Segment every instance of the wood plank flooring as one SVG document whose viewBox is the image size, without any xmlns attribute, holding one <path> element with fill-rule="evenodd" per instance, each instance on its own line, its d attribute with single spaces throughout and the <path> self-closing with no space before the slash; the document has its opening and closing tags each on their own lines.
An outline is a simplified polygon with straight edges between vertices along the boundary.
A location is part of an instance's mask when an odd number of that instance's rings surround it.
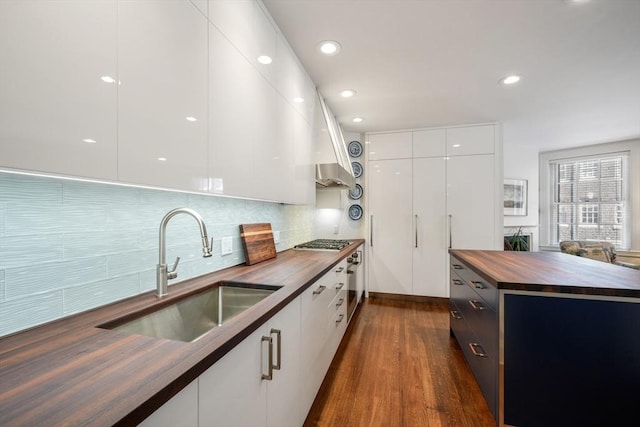
<svg viewBox="0 0 640 427">
<path fill-rule="evenodd" d="M 414 302 L 376 298 L 368 298 L 354 317 L 305 422 L 305 426 L 333 427 L 380 426 L 390 427 L 449 426 L 482 427 L 495 425 L 494 419 L 454 338 L 450 337 L 448 300 L 434 299 L 427 302 Z"/>
</svg>

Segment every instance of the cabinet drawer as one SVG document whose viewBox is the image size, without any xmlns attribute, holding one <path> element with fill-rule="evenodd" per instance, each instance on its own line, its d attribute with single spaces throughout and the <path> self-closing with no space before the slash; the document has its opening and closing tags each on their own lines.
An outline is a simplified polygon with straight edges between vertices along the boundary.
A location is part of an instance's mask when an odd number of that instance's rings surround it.
<svg viewBox="0 0 640 427">
<path fill-rule="evenodd" d="M 451 270 L 454 272 L 470 286 L 471 286 L 478 295 L 495 311 L 497 307 L 498 297 L 498 292 L 496 288 L 483 279 L 477 274 L 453 257 L 451 259 Z"/>
<path fill-rule="evenodd" d="M 487 352 L 493 356 L 497 356 L 498 342 L 498 318 L 496 312 L 489 307 L 483 300 L 479 298 L 476 292 L 471 288 L 452 271 L 451 276 L 451 298 L 454 302 L 458 311 L 466 321 L 469 328 L 477 338 L 479 342 Z"/>
</svg>

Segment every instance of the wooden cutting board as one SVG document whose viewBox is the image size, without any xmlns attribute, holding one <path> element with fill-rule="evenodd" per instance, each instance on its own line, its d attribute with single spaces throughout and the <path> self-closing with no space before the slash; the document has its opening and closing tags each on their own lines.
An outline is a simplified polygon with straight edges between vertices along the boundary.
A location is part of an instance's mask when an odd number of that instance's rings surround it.
<svg viewBox="0 0 640 427">
<path fill-rule="evenodd" d="M 271 223 L 261 223 L 257 224 L 240 224 L 240 234 L 243 244 L 246 261 L 247 265 L 255 264 L 276 257 L 276 252 Z"/>
</svg>

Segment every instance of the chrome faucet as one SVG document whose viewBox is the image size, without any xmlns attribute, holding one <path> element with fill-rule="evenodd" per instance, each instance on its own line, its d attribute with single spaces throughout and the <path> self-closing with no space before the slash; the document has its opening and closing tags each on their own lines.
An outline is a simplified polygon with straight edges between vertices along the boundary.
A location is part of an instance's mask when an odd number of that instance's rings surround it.
<svg viewBox="0 0 640 427">
<path fill-rule="evenodd" d="M 187 208 L 176 208 L 167 213 L 162 220 L 160 224 L 159 235 L 159 262 L 157 266 L 157 286 L 156 297 L 162 297 L 168 293 L 168 280 L 177 278 L 177 267 L 181 257 L 177 257 L 175 262 L 170 272 L 167 268 L 166 259 L 166 228 L 169 220 L 179 213 L 185 213 L 191 215 L 198 223 L 201 235 L 203 247 L 203 257 L 212 257 L 212 246 L 213 238 L 209 243 L 209 240 L 203 218 L 194 210 Z"/>
</svg>

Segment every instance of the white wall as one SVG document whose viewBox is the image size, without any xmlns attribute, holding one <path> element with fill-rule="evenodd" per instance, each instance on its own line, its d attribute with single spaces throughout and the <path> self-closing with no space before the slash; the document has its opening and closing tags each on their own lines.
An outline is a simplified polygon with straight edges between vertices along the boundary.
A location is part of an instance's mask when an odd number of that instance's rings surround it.
<svg viewBox="0 0 640 427">
<path fill-rule="evenodd" d="M 504 179 L 523 179 L 527 180 L 528 186 L 528 207 L 526 216 L 504 216 L 504 228 L 505 234 L 511 234 L 521 227 L 524 234 L 532 234 L 532 246 L 531 250 L 537 251 L 539 247 L 539 181 L 538 150 L 530 147 L 513 144 L 504 143 L 503 149 L 504 169 Z"/>
</svg>

